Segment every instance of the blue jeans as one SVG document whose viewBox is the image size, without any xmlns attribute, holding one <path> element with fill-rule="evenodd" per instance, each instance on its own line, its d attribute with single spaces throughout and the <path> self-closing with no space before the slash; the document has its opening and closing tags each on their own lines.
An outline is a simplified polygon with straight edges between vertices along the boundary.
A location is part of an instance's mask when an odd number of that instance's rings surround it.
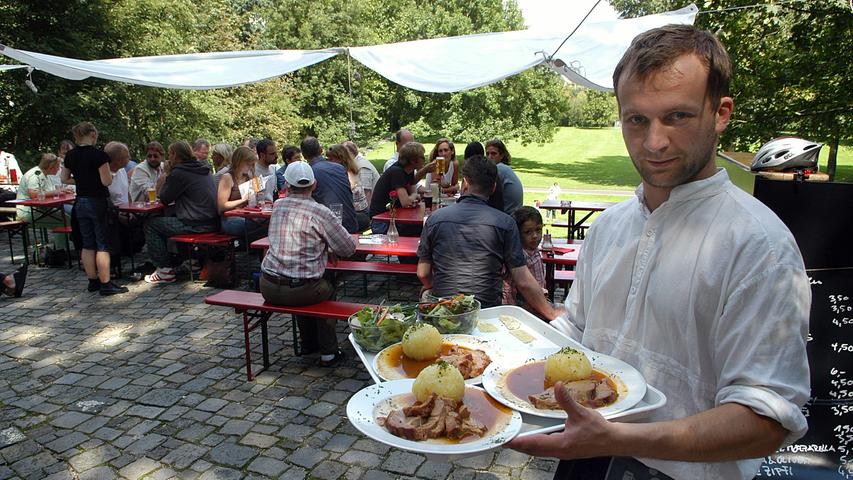
<svg viewBox="0 0 853 480">
<path fill-rule="evenodd" d="M 371 221 L 370 226 L 372 233 L 377 234 L 386 234 L 389 228 L 389 223 L 376 221 Z"/>
<path fill-rule="evenodd" d="M 75 209 L 80 231 L 82 243 L 82 248 L 87 250 L 108 251 L 108 246 L 105 221 L 107 214 L 107 206 L 108 198 L 92 197 L 77 197 L 75 204 Z"/>
</svg>

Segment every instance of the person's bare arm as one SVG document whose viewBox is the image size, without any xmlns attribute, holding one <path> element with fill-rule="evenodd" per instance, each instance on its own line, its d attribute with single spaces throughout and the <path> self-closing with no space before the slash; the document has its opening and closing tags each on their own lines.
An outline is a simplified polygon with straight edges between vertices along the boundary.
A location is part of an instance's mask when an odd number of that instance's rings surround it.
<svg viewBox="0 0 853 480">
<path fill-rule="evenodd" d="M 435 171 L 436 164 L 435 160 L 432 160 L 419 170 L 415 170 L 414 174 L 416 183 L 421 180 L 425 177 L 427 173 L 431 173 Z"/>
<path fill-rule="evenodd" d="M 550 321 L 558 316 L 559 312 L 555 310 L 544 294 L 540 286 L 531 273 L 527 266 L 515 267 L 510 271 L 513 282 L 526 301 L 537 311 Z"/>
<path fill-rule="evenodd" d="M 514 439 L 507 446 L 530 455 L 563 459 L 584 458 L 603 456 L 628 456 L 680 461 L 717 462 L 760 457 L 770 454 L 780 447 L 788 432 L 776 421 L 757 414 L 748 407 L 734 403 L 728 403 L 685 418 L 663 422 L 645 423 L 619 423 L 607 421 L 596 411 L 579 405 L 561 388 L 556 388 L 557 400 L 569 415 L 563 432 L 535 435 Z"/>
<path fill-rule="evenodd" d="M 422 291 L 428 290 L 432 288 L 432 282 L 433 282 L 431 270 L 431 263 L 427 261 L 423 260 L 419 260 L 417 267 L 417 275 L 423 286 Z"/>
<path fill-rule="evenodd" d="M 236 200 L 229 200 L 229 199 L 234 182 L 232 176 L 227 174 L 222 176 L 218 185 L 217 200 L 220 214 L 225 212 L 242 206 L 248 204 L 248 194 L 241 198 Z"/>
<path fill-rule="evenodd" d="M 112 184 L 112 176 L 109 167 L 109 163 L 104 163 L 99 167 L 98 171 L 101 182 L 103 186 L 108 187 Z"/>
<path fill-rule="evenodd" d="M 407 188 L 403 187 L 398 187 L 397 192 L 398 198 L 402 207 L 407 208 L 414 206 L 417 203 L 418 197 L 416 192 L 410 192 Z"/>
</svg>

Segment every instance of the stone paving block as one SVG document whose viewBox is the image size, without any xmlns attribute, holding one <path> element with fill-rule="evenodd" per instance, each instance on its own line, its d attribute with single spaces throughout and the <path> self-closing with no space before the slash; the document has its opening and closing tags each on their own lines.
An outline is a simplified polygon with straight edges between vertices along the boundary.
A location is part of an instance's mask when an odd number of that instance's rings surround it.
<svg viewBox="0 0 853 480">
<path fill-rule="evenodd" d="M 354 450 L 347 450 L 339 459 L 339 460 L 349 465 L 358 465 L 367 468 L 373 468 L 378 466 L 382 463 L 383 459 L 381 456 L 373 453 Z"/>
<path fill-rule="evenodd" d="M 278 438 L 272 436 L 255 433 L 248 433 L 238 442 L 245 445 L 257 447 L 263 449 L 268 448 L 274 445 L 278 442 Z"/>
<path fill-rule="evenodd" d="M 199 440 L 205 437 L 215 430 L 215 426 L 200 424 L 196 424 L 177 432 L 176 437 L 182 440 L 194 442 Z"/>
<path fill-rule="evenodd" d="M 80 444 L 88 440 L 88 437 L 84 434 L 80 432 L 72 432 L 44 445 L 49 449 L 58 453 L 63 452 Z"/>
<path fill-rule="evenodd" d="M 291 424 L 284 427 L 279 434 L 279 436 L 292 440 L 296 442 L 302 442 L 306 438 L 314 432 L 310 427 L 308 427 L 301 425 Z"/>
<path fill-rule="evenodd" d="M 120 456 L 119 450 L 110 445 L 105 445 L 86 451 L 69 459 L 68 463 L 78 472 L 82 472 L 91 469 L 96 466 L 110 461 Z"/>
<path fill-rule="evenodd" d="M 75 478 L 70 471 L 64 469 L 46 476 L 42 480 L 74 480 Z M 0 478 L 5 478 L 1 473 Z"/>
<path fill-rule="evenodd" d="M 550 472 L 533 468 L 524 468 L 521 473 L 520 479 L 525 480 L 551 480 L 554 476 L 553 472 Z"/>
<path fill-rule="evenodd" d="M 188 382 L 181 384 L 181 389 L 190 392 L 201 392 L 205 390 L 215 382 L 211 379 L 201 378 L 196 378 Z"/>
<path fill-rule="evenodd" d="M 62 428 L 72 428 L 90 419 L 93 416 L 75 411 L 70 411 L 61 415 L 50 422 L 53 425 Z"/>
<path fill-rule="evenodd" d="M 313 401 L 307 398 L 298 396 L 289 396 L 291 397 L 286 397 L 277 402 L 276 406 L 284 408 L 292 409 L 297 410 L 301 410 L 308 407 L 313 404 Z"/>
<path fill-rule="evenodd" d="M 244 476 L 242 472 L 234 469 L 219 467 L 215 467 L 214 469 L 205 471 L 199 478 L 199 480 L 238 480 L 243 479 Z"/>
<path fill-rule="evenodd" d="M 393 480 L 397 478 L 397 476 L 382 471 L 376 470 L 368 470 L 365 474 L 363 478 L 365 480 Z"/>
<path fill-rule="evenodd" d="M 341 407 L 336 405 L 324 402 L 317 402 L 312 405 L 308 408 L 303 411 L 305 414 L 317 417 L 324 418 Z"/>
<path fill-rule="evenodd" d="M 425 460 L 422 456 L 401 451 L 397 451 L 395 450 L 388 456 L 383 464 L 383 468 L 391 471 L 410 475 L 414 474 L 420 464 L 424 462 Z"/>
<path fill-rule="evenodd" d="M 185 469 L 194 462 L 206 454 L 209 450 L 209 448 L 188 443 L 184 443 L 184 444 L 168 453 L 161 461 L 178 469 Z"/>
<path fill-rule="evenodd" d="M 328 454 L 319 449 L 306 447 L 302 447 L 297 449 L 288 457 L 288 461 L 302 467 L 311 468 L 326 458 Z"/>
<path fill-rule="evenodd" d="M 251 411 L 249 407 L 241 404 L 230 403 L 216 413 L 219 415 L 222 415 L 231 418 L 243 418 Z"/>
<path fill-rule="evenodd" d="M 154 420 L 144 420 L 133 427 L 127 431 L 127 434 L 131 436 L 138 437 L 144 435 L 161 424 L 161 422 Z"/>
<path fill-rule="evenodd" d="M 115 472 L 109 467 L 105 466 L 101 466 L 87 471 L 79 475 L 78 480 L 112 480 L 118 478 Z"/>
<path fill-rule="evenodd" d="M 90 434 L 101 428 L 109 422 L 109 418 L 101 416 L 96 416 L 82 423 L 75 428 L 75 430 L 85 433 Z"/>
<path fill-rule="evenodd" d="M 227 405 L 229 404 L 226 400 L 213 398 L 208 398 L 198 404 L 195 408 L 199 410 L 215 413 Z"/>
<path fill-rule="evenodd" d="M 492 464 L 495 456 L 493 452 L 488 452 L 486 453 L 463 459 L 454 462 L 456 465 L 477 470 L 486 469 Z"/>
<path fill-rule="evenodd" d="M 151 391 L 140 397 L 137 401 L 143 404 L 164 407 L 169 407 L 177 403 L 183 396 L 185 392 L 181 390 L 164 388 L 159 388 Z"/>
<path fill-rule="evenodd" d="M 435 480 L 441 480 L 446 479 L 453 468 L 451 464 L 447 462 L 434 461 L 426 460 L 417 470 L 417 476 Z"/>
<path fill-rule="evenodd" d="M 103 427 L 94 432 L 93 435 L 95 437 L 103 440 L 110 441 L 120 436 L 122 432 L 118 430 L 108 427 Z"/>
<path fill-rule="evenodd" d="M 138 385 L 127 385 L 113 392 L 114 397 L 130 401 L 134 401 L 149 391 L 149 387 Z"/>
<path fill-rule="evenodd" d="M 220 429 L 219 433 L 226 435 L 237 435 L 241 436 L 247 433 L 251 429 L 254 424 L 250 422 L 242 420 L 236 420 L 232 419 L 225 422 Z"/>
<path fill-rule="evenodd" d="M 328 460 L 322 462 L 312 470 L 311 475 L 322 480 L 333 480 L 337 479 L 347 471 L 348 467 L 341 463 Z"/>
<path fill-rule="evenodd" d="M 247 468 L 250 472 L 254 472 L 274 478 L 277 477 L 286 471 L 288 467 L 287 463 L 268 457 L 260 456 L 252 461 Z"/>
<path fill-rule="evenodd" d="M 86 375 L 75 373 L 69 373 L 57 379 L 53 382 L 54 384 L 65 385 L 74 385 L 79 383 L 82 379 L 86 378 Z"/>
<path fill-rule="evenodd" d="M 169 408 L 163 413 L 158 418 L 163 421 L 168 422 L 178 419 L 191 409 L 184 406 L 176 405 Z"/>
<path fill-rule="evenodd" d="M 336 434 L 329 439 L 324 448 L 331 451 L 336 452 L 342 453 L 347 451 L 358 438 L 350 435 Z"/>
<path fill-rule="evenodd" d="M 167 437 L 157 434 L 152 433 L 145 435 L 138 440 L 129 445 L 125 450 L 127 452 L 134 455 L 137 455 L 145 453 L 155 448 L 165 441 Z"/>
<path fill-rule="evenodd" d="M 118 471 L 121 476 L 130 480 L 136 480 L 153 471 L 161 467 L 160 463 L 146 457 L 142 457 Z"/>
<path fill-rule="evenodd" d="M 238 468 L 245 466 L 251 459 L 255 457 L 258 453 L 255 449 L 231 443 L 221 443 L 209 451 L 206 458 L 215 463 Z"/>
<path fill-rule="evenodd" d="M 126 410 L 126 415 L 130 415 L 150 419 L 156 418 L 159 414 L 163 412 L 165 409 L 161 407 L 148 406 L 142 405 L 135 405 Z"/>
<path fill-rule="evenodd" d="M 0 430 L 0 449 L 4 448 L 8 446 L 13 445 L 22 441 L 26 439 L 26 437 L 19 429 L 12 427 Z"/>
</svg>

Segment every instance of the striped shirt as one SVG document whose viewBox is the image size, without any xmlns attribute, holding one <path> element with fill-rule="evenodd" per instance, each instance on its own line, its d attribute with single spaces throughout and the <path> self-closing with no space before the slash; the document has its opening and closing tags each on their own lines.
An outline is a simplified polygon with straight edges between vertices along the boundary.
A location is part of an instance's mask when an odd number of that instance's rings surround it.
<svg viewBox="0 0 853 480">
<path fill-rule="evenodd" d="M 527 263 L 527 267 L 537 282 L 543 290 L 546 286 L 544 267 L 540 251 L 537 247 L 536 249 L 532 250 L 523 249 Z M 517 288 L 512 279 L 511 273 L 507 272 L 505 276 L 503 287 L 503 304 L 508 305 L 516 305 L 520 303 L 517 295 L 518 293 Z"/>
<path fill-rule="evenodd" d="M 269 228 L 270 248 L 262 263 L 261 269 L 269 274 L 297 279 L 320 279 L 325 271 L 328 249 L 342 257 L 352 256 L 357 246 L 357 242 L 344 228 L 329 208 L 316 202 L 309 194 L 296 194 L 290 193 L 286 198 L 276 201 L 274 205 Z"/>
</svg>

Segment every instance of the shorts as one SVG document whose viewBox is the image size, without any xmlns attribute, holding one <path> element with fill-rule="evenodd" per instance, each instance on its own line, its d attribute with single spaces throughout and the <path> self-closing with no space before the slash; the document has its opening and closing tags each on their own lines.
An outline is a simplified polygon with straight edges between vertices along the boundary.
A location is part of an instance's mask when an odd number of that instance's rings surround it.
<svg viewBox="0 0 853 480">
<path fill-rule="evenodd" d="M 108 198 L 92 197 L 77 197 L 74 209 L 76 213 L 82 244 L 82 249 L 102 251 L 108 251 L 108 247 L 106 229 L 107 204 Z"/>
</svg>

